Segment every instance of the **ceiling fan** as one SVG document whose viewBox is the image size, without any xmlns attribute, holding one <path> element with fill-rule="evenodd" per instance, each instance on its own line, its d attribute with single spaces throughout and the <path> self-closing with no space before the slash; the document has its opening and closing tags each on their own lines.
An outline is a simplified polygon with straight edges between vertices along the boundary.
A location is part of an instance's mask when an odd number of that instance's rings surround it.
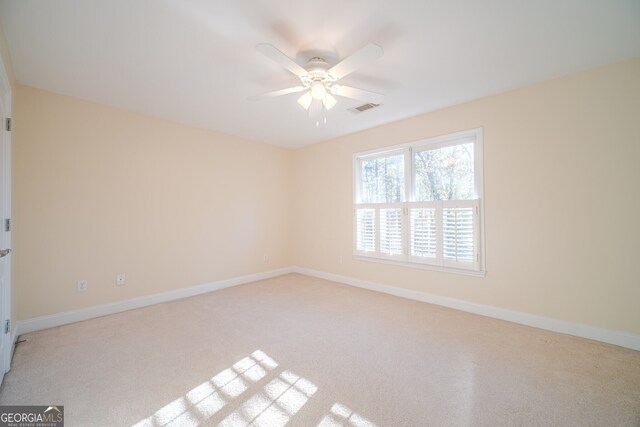
<svg viewBox="0 0 640 427">
<path fill-rule="evenodd" d="M 348 86 L 337 84 L 339 80 L 355 71 L 368 63 L 380 58 L 383 54 L 383 49 L 375 44 L 368 44 L 332 67 L 323 58 L 315 56 L 309 59 L 304 68 L 271 44 L 258 44 L 255 49 L 299 77 L 301 84 L 291 87 L 270 92 L 249 98 L 251 100 L 258 100 L 296 93 L 305 92 L 296 102 L 309 112 L 309 117 L 315 121 L 318 127 L 324 113 L 334 107 L 338 101 L 333 95 L 356 99 L 370 103 L 379 104 L 383 102 L 384 96 L 376 93 Z M 326 115 L 322 121 L 326 124 Z"/>
</svg>

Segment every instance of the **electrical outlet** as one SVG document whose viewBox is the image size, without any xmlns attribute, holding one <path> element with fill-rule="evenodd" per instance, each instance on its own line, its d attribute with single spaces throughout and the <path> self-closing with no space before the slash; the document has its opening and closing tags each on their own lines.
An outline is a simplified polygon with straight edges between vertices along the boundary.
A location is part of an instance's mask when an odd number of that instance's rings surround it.
<svg viewBox="0 0 640 427">
<path fill-rule="evenodd" d="M 125 274 L 118 274 L 116 277 L 116 285 L 119 286 L 124 286 L 125 284 Z"/>
<path fill-rule="evenodd" d="M 86 280 L 78 280 L 77 283 L 77 292 L 83 292 L 88 290 L 88 281 Z"/>
<path fill-rule="evenodd" d="M 264 262 L 268 262 L 269 260 L 269 256 L 266 254 L 263 255 L 263 260 Z"/>
<path fill-rule="evenodd" d="M 337 258 L 337 262 L 338 264 L 342 264 L 343 263 L 343 259 L 342 255 L 338 255 Z"/>
</svg>

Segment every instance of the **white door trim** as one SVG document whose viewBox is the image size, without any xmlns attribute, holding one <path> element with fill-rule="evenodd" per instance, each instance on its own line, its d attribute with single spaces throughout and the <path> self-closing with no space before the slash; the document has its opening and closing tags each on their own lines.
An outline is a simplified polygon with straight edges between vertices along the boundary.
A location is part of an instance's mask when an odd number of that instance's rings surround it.
<svg viewBox="0 0 640 427">
<path fill-rule="evenodd" d="M 0 354 L 0 379 L 10 368 L 13 351 L 15 326 L 10 324 L 10 330 L 6 334 L 4 329 L 5 321 L 11 320 L 12 268 L 12 253 L 5 257 L 4 280 L 4 287 L 0 290 L 1 294 L 0 319 L 0 335 L 2 342 L 3 354 Z M 11 177 L 11 157 L 12 153 L 11 132 L 6 130 L 5 123 L 3 118 L 1 125 L 2 140 L 0 148 L 2 152 L 2 176 L 0 176 L 0 185 L 2 185 L 3 203 L 3 208 L 0 214 L 0 249 L 12 248 L 11 231 L 5 231 L 5 219 L 11 218 L 11 190 L 12 186 Z M 12 118 L 12 95 L 11 86 L 3 59 L 0 56 L 0 93 L 3 103 L 5 117 Z"/>
</svg>

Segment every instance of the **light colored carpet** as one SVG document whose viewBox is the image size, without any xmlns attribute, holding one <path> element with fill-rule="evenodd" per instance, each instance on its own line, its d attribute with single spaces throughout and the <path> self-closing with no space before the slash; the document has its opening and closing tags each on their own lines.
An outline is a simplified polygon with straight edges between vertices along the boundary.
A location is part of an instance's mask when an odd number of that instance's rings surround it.
<svg viewBox="0 0 640 427">
<path fill-rule="evenodd" d="M 0 392 L 0 404 L 64 404 L 67 426 L 256 425 L 281 426 L 462 426 L 467 425 L 640 426 L 640 352 L 531 328 L 295 274 L 291 274 L 186 299 L 25 335 L 29 342 L 18 345 L 13 364 Z"/>
</svg>

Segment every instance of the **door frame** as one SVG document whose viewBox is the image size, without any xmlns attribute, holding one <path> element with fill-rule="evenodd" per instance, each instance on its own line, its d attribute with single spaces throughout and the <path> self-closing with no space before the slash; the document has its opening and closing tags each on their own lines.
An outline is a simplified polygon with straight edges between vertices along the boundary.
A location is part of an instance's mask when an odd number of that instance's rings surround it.
<svg viewBox="0 0 640 427">
<path fill-rule="evenodd" d="M 1 144 L 2 172 L 0 176 L 0 184 L 3 190 L 2 211 L 0 215 L 0 249 L 12 248 L 12 236 L 11 228 L 5 232 L 5 219 L 12 219 L 12 208 L 11 204 L 12 198 L 12 174 L 11 170 L 12 162 L 12 150 L 11 131 L 7 130 L 4 118 L 12 118 L 12 91 L 4 61 L 0 55 L 0 95 L 2 99 L 4 110 L 1 126 Z M 13 254 L 9 253 L 5 258 L 3 287 L 0 291 L 0 337 L 3 351 L 0 355 L 0 384 L 5 373 L 10 370 L 16 329 L 11 315 L 12 303 L 12 262 Z M 10 321 L 10 327 L 7 334 L 4 330 L 5 321 Z"/>
</svg>

